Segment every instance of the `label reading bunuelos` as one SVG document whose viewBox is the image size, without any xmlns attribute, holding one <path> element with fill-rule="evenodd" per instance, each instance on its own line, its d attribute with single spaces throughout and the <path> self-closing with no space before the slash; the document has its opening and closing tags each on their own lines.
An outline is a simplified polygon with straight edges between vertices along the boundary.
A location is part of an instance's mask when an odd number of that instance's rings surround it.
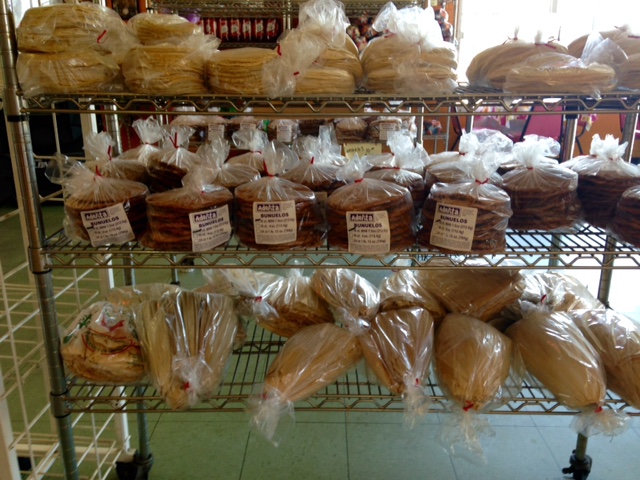
<svg viewBox="0 0 640 480">
<path fill-rule="evenodd" d="M 384 254 L 389 252 L 391 247 L 390 236 L 390 229 L 387 211 L 367 211 L 363 212 L 351 211 L 346 213 L 346 220 L 348 236 L 348 250 L 350 253 L 363 254 Z"/>
<path fill-rule="evenodd" d="M 95 210 L 81 212 L 82 222 L 89 236 L 91 244 L 95 247 L 113 244 L 119 244 L 134 240 L 135 236 L 125 211 L 122 203 L 121 203 L 104 208 Z"/>
<path fill-rule="evenodd" d="M 199 212 L 190 213 L 189 218 L 191 227 L 192 247 L 193 251 L 197 252 L 204 251 L 211 249 L 227 242 L 231 235 L 231 228 L 228 204 L 221 207 Z"/>
<path fill-rule="evenodd" d="M 459 251 L 471 251 L 474 236 L 477 214 L 477 209 L 473 208 L 441 203 L 437 203 L 430 239 L 431 245 Z"/>
<path fill-rule="evenodd" d="M 294 199 L 289 201 L 257 202 L 253 202 L 253 217 L 255 240 L 257 244 L 275 245 L 297 241 L 297 229 L 296 207 Z"/>
</svg>

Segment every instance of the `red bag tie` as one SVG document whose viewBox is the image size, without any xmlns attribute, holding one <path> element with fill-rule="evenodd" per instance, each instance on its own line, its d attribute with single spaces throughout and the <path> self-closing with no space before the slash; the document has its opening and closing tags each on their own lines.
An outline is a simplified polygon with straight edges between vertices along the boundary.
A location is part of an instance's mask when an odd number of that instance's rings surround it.
<svg viewBox="0 0 640 480">
<path fill-rule="evenodd" d="M 259 296 L 255 298 L 255 302 L 261 302 L 263 300 L 263 296 Z"/>
<path fill-rule="evenodd" d="M 315 157 L 313 156 L 312 155 L 310 162 L 311 165 L 313 165 L 315 161 Z"/>
<path fill-rule="evenodd" d="M 474 403 L 470 401 L 465 401 L 465 406 L 464 404 L 463 410 L 466 412 L 472 409 L 474 405 Z"/>
<path fill-rule="evenodd" d="M 176 132 L 173 137 L 170 137 L 170 140 L 173 146 L 177 149 L 179 148 L 178 141 L 178 135 Z"/>
<path fill-rule="evenodd" d="M 479 185 L 483 185 L 488 183 L 489 181 L 488 177 L 487 179 L 483 180 L 485 181 L 480 181 L 476 179 L 475 182 L 479 184 Z"/>
<path fill-rule="evenodd" d="M 276 50 L 278 55 L 281 56 L 282 56 L 281 46 L 279 43 Z"/>
<path fill-rule="evenodd" d="M 190 388 L 190 382 L 186 381 L 188 382 L 185 382 L 183 386 L 185 391 L 189 390 Z"/>
<path fill-rule="evenodd" d="M 108 33 L 109 32 L 105 29 L 97 38 L 97 43 L 100 44 L 104 42 Z"/>
<path fill-rule="evenodd" d="M 602 412 L 603 411 L 603 407 L 602 406 L 598 406 L 595 410 L 596 415 L 597 414 Z"/>
</svg>

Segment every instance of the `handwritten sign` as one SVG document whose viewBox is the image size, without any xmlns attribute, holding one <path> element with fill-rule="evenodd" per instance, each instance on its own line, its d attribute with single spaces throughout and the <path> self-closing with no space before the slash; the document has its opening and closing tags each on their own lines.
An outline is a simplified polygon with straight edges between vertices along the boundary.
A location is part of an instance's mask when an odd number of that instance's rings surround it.
<svg viewBox="0 0 640 480">
<path fill-rule="evenodd" d="M 360 157 L 367 155 L 374 154 L 382 154 L 382 144 L 377 143 L 345 143 L 343 146 L 345 156 L 350 159 L 356 154 Z"/>
</svg>

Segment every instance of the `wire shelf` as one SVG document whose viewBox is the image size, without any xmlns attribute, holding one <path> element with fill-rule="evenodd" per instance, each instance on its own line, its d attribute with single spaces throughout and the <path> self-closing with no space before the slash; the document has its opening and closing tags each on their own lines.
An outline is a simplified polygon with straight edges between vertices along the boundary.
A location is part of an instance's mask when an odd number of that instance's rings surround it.
<svg viewBox="0 0 640 480">
<path fill-rule="evenodd" d="M 150 2 L 149 9 L 154 11 L 191 12 L 196 11 L 203 14 L 214 14 L 218 16 L 225 17 L 279 16 L 289 15 L 297 16 L 300 6 L 305 0 L 257 1 L 231 0 L 223 2 L 218 2 L 206 0 L 158 0 Z M 368 0 L 364 1 L 345 2 L 345 13 L 351 17 L 365 14 L 376 15 L 381 8 L 388 0 Z M 399 8 L 412 5 L 420 5 L 424 2 L 414 1 L 395 1 L 395 5 Z"/>
<path fill-rule="evenodd" d="M 449 255 L 417 248 L 394 253 L 384 257 L 373 257 L 353 254 L 326 246 L 304 250 L 276 251 L 255 250 L 240 244 L 235 236 L 225 246 L 203 253 L 176 251 L 156 251 L 148 249 L 137 243 L 96 248 L 86 243 L 70 240 L 62 230 L 50 238 L 45 252 L 52 268 L 142 268 L 159 269 L 183 267 L 188 259 L 190 268 L 226 267 L 231 268 L 259 267 L 265 268 L 302 267 L 321 267 L 325 268 L 346 267 L 363 269 L 434 268 L 450 268 L 438 263 L 438 259 L 449 258 L 459 267 L 515 267 L 524 269 L 565 268 L 634 269 L 640 267 L 640 251 L 626 244 L 613 241 L 604 231 L 590 226 L 585 226 L 576 233 L 560 235 L 539 231 L 521 232 L 507 231 L 507 248 L 503 253 L 484 255 Z M 122 259 L 122 265 L 113 263 L 118 259 Z"/>
<path fill-rule="evenodd" d="M 485 107 L 497 107 L 506 113 L 522 113 L 522 107 L 537 107 L 535 115 L 557 115 L 560 108 L 566 113 L 596 111 L 603 113 L 640 112 L 640 91 L 623 91 L 604 94 L 598 100 L 591 97 L 558 93 L 558 97 L 548 94 L 532 94 L 512 96 L 494 90 L 475 88 L 461 85 L 453 94 L 427 97 L 413 96 L 392 96 L 368 93 L 359 93 L 347 96 L 320 95 L 314 96 L 294 96 L 275 99 L 254 96 L 192 95 L 163 97 L 126 93 L 88 93 L 81 96 L 50 95 L 25 98 L 24 113 L 96 113 L 94 107 L 106 107 L 99 112 L 106 115 L 121 114 L 147 115 L 152 111 L 174 115 L 194 114 L 193 111 L 176 111 L 176 107 L 193 107 L 197 113 L 234 116 L 254 114 L 256 110 L 269 114 L 286 114 L 292 117 L 345 117 L 371 114 L 370 109 L 399 116 L 424 115 L 457 116 L 480 115 L 496 115 L 496 111 L 487 111 Z"/>
<path fill-rule="evenodd" d="M 232 355 L 226 378 L 219 392 L 207 401 L 186 411 L 193 412 L 214 412 L 218 411 L 237 412 L 246 411 L 252 396 L 258 392 L 257 388 L 264 380 L 269 366 L 284 343 L 281 339 L 254 325 L 254 331 L 249 333 L 252 340 Z M 401 397 L 392 394 L 384 388 L 370 381 L 364 373 L 364 368 L 360 366 L 333 384 L 321 390 L 310 398 L 295 404 L 296 411 L 320 410 L 325 411 L 372 411 L 403 412 L 404 406 Z M 147 413 L 171 411 L 154 387 L 149 385 L 122 387 L 110 385 L 96 385 L 72 378 L 69 383 L 69 393 L 65 399 L 70 413 L 82 412 L 105 413 L 123 412 L 142 405 Z M 525 382 L 516 397 L 506 404 L 493 407 L 490 413 L 507 414 L 521 413 L 532 414 L 572 414 L 579 413 L 561 405 L 552 394 L 533 380 Z M 432 400 L 430 411 L 443 413 L 451 411 L 451 405 L 431 375 L 425 388 Z M 614 395 L 607 393 L 606 407 L 637 416 L 639 412 Z"/>
</svg>

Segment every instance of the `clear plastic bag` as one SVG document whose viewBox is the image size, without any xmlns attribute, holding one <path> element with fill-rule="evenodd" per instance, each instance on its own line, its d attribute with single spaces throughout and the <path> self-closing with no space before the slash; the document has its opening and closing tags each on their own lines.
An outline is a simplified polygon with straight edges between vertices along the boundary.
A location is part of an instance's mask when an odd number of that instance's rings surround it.
<svg viewBox="0 0 640 480">
<path fill-rule="evenodd" d="M 65 94 L 89 92 L 118 92 L 124 90 L 119 66 L 114 56 L 87 49 L 67 52 L 45 53 L 21 53 L 18 57 L 16 64 L 16 71 L 22 92 L 28 97 L 44 94 Z"/>
<path fill-rule="evenodd" d="M 204 36 L 203 27 L 190 21 L 176 14 L 149 13 L 144 12 L 136 15 L 129 19 L 127 24 L 139 41 L 144 45 L 153 45 L 161 43 L 180 43 L 194 36 Z"/>
<path fill-rule="evenodd" d="M 640 205 L 640 186 L 631 187 L 624 191 L 615 209 L 613 218 L 606 229 L 617 239 L 630 244 L 636 247 L 640 247 L 640 226 L 638 223 L 637 209 Z"/>
<path fill-rule="evenodd" d="M 85 164 L 87 167 L 105 177 L 123 179 L 135 181 L 146 184 L 148 180 L 146 166 L 140 162 L 113 158 L 112 153 L 115 142 L 108 132 L 91 132 L 84 136 L 84 149 L 87 160 Z"/>
<path fill-rule="evenodd" d="M 217 94 L 236 95 L 265 95 L 266 91 L 263 82 L 263 68 L 277 59 L 278 55 L 273 49 L 247 47 L 245 48 L 237 48 L 216 52 L 209 60 L 207 64 L 207 82 L 212 92 Z"/>
<path fill-rule="evenodd" d="M 355 366 L 362 359 L 362 352 L 356 336 L 348 330 L 329 323 L 304 327 L 288 339 L 269 367 L 261 393 L 250 399 L 249 412 L 251 416 L 251 425 L 276 446 L 281 442 L 282 436 L 278 426 L 282 418 L 288 415 L 293 417 L 293 403 L 309 397 L 321 389 L 331 384 Z"/>
<path fill-rule="evenodd" d="M 429 311 L 436 325 L 443 319 L 447 312 L 436 297 L 428 291 L 419 280 L 415 272 L 408 269 L 402 269 L 387 277 L 382 281 L 379 287 L 380 297 L 380 311 L 383 312 L 406 308 L 419 307 Z"/>
<path fill-rule="evenodd" d="M 327 199 L 327 220 L 329 224 L 329 242 L 331 246 L 347 250 L 352 253 L 367 255 L 382 255 L 406 249 L 415 244 L 415 219 L 413 199 L 407 188 L 383 180 L 364 178 L 365 172 L 369 167 L 365 161 L 356 156 L 338 171 L 337 179 L 348 183 L 333 192 Z"/>
<path fill-rule="evenodd" d="M 254 168 L 250 165 L 242 165 L 234 163 L 225 163 L 230 151 L 230 146 L 227 140 L 219 136 L 215 136 L 198 148 L 197 153 L 203 160 L 204 165 L 211 170 L 212 177 L 210 182 L 214 185 L 219 185 L 228 189 L 233 193 L 236 187 L 252 181 L 257 180 L 261 177 L 260 171 Z"/>
<path fill-rule="evenodd" d="M 310 0 L 300 5 L 297 28 L 306 33 L 319 37 L 328 44 L 339 45 L 344 43 L 346 35 L 346 29 L 350 24 L 345 12 L 343 3 L 335 0 Z"/>
<path fill-rule="evenodd" d="M 267 176 L 255 181 L 240 186 L 235 189 L 236 207 L 236 231 L 242 243 L 251 247 L 272 250 L 284 250 L 292 248 L 308 248 L 320 246 L 325 235 L 322 215 L 315 194 L 309 188 L 279 177 L 289 166 L 297 163 L 297 155 L 285 145 L 271 142 L 262 153 Z"/>
<path fill-rule="evenodd" d="M 122 71 L 127 87 L 131 92 L 147 94 L 151 92 L 157 95 L 179 95 L 202 94 L 209 93 L 206 81 L 206 64 L 214 54 L 220 42 L 217 38 L 209 36 L 195 36 L 187 39 L 177 44 L 167 43 L 161 43 L 150 45 L 135 46 L 130 49 L 122 64 Z"/>
<path fill-rule="evenodd" d="M 109 291 L 106 296 L 106 301 L 114 305 L 125 308 L 131 308 L 145 301 L 156 300 L 166 293 L 176 293 L 181 290 L 179 286 L 171 284 L 155 283 L 141 284 L 114 288 Z"/>
<path fill-rule="evenodd" d="M 196 166 L 182 179 L 183 187 L 149 195 L 146 199 L 148 224 L 148 230 L 142 239 L 143 244 L 151 249 L 170 251 L 191 251 L 200 252 L 210 250 L 225 244 L 230 240 L 233 226 L 233 194 L 227 189 L 213 183 L 213 172 L 202 167 Z"/>
<path fill-rule="evenodd" d="M 151 380 L 171 409 L 180 410 L 195 406 L 215 394 L 223 380 L 226 367 L 231 354 L 238 323 L 231 298 L 221 295 L 188 292 L 184 291 L 164 295 L 160 300 L 145 302 L 135 308 L 135 320 Z"/>
<path fill-rule="evenodd" d="M 499 157 L 492 153 L 485 153 L 481 158 L 465 162 L 464 167 L 472 179 L 449 184 L 437 183 L 432 186 L 421 213 L 422 227 L 418 234 L 418 244 L 445 252 L 492 253 L 504 251 L 506 244 L 506 229 L 512 213 L 509 196 L 504 190 L 490 183 L 491 175 L 498 169 Z"/>
<path fill-rule="evenodd" d="M 509 221 L 509 227 L 516 230 L 572 231 L 581 218 L 581 208 L 577 193 L 578 183 L 578 176 L 575 172 L 548 158 L 545 154 L 549 150 L 546 139 L 528 138 L 514 146 L 513 151 L 514 160 L 520 165 L 503 175 L 503 187 L 510 197 L 513 214 Z"/>
<path fill-rule="evenodd" d="M 184 176 L 194 167 L 203 163 L 202 157 L 188 150 L 188 141 L 194 131 L 191 127 L 170 125 L 166 127 L 165 142 L 160 152 L 150 158 L 147 168 L 150 179 L 150 190 L 155 193 L 162 192 L 181 187 Z"/>
<path fill-rule="evenodd" d="M 98 4 L 83 2 L 78 4 L 58 4 L 32 8 L 26 11 L 16 31 L 18 47 L 21 52 L 41 53 L 84 52 L 88 50 L 116 54 L 116 64 L 119 57 L 123 55 L 135 40 L 128 30 L 125 24 L 114 10 Z"/>
<path fill-rule="evenodd" d="M 426 388 L 430 371 L 431 359 L 433 352 L 434 321 L 428 310 L 415 307 L 378 313 L 370 322 L 370 326 L 363 334 L 358 336 L 367 366 L 373 371 L 381 384 L 393 394 L 402 396 L 405 408 L 404 420 L 406 427 L 413 428 L 420 418 L 428 413 L 430 399 Z"/>
<path fill-rule="evenodd" d="M 352 142 L 363 142 L 366 137 L 368 126 L 365 120 L 357 117 L 349 117 L 336 120 L 335 124 L 337 141 L 341 144 Z"/>
<path fill-rule="evenodd" d="M 606 383 L 608 388 L 622 397 L 622 399 L 634 408 L 640 408 L 640 376 L 638 370 L 640 363 L 640 322 L 615 311 L 603 307 L 598 309 L 576 310 L 570 312 L 571 317 L 598 353 L 603 363 L 606 374 Z"/>
<path fill-rule="evenodd" d="M 145 119 L 138 119 L 133 122 L 132 126 L 141 142 L 140 146 L 127 150 L 117 157 L 118 160 L 132 160 L 147 165 L 151 157 L 157 155 L 160 150 L 156 145 L 161 141 L 164 135 L 164 129 L 154 117 L 148 117 Z"/>
<path fill-rule="evenodd" d="M 522 278 L 519 268 L 458 268 L 450 259 L 434 260 L 433 266 L 438 268 L 416 271 L 415 274 L 418 284 L 435 296 L 449 312 L 465 314 L 484 321 L 489 321 L 500 313 L 503 309 L 519 299 L 523 291 Z M 474 261 L 467 261 L 464 267 L 473 267 Z"/>
<path fill-rule="evenodd" d="M 435 370 L 439 384 L 453 405 L 449 420 L 442 424 L 437 434 L 437 441 L 452 455 L 461 456 L 477 463 L 484 463 L 482 443 L 482 435 L 491 434 L 488 423 L 476 414 L 499 406 L 516 397 L 520 390 L 522 382 L 522 368 L 513 344 L 507 337 L 491 326 L 475 318 L 458 314 L 451 314 L 446 316 L 438 330 L 435 341 Z"/>
<path fill-rule="evenodd" d="M 248 166 L 264 174 L 264 153 L 269 143 L 267 132 L 253 128 L 247 128 L 236 131 L 232 135 L 233 143 L 239 150 L 248 150 L 248 152 L 233 157 L 227 160 L 227 164 Z"/>
<path fill-rule="evenodd" d="M 113 178 L 107 178 L 92 172 L 83 164 L 77 162 L 70 165 L 65 162 L 66 157 L 59 159 L 62 163 L 52 180 L 63 185 L 65 194 L 64 209 L 65 213 L 64 226 L 66 235 L 73 240 L 88 241 L 95 247 L 113 244 L 121 244 L 141 237 L 146 228 L 146 218 L 145 199 L 149 192 L 146 186 L 138 182 Z"/>
<path fill-rule="evenodd" d="M 578 428 L 578 432 L 586 436 L 602 432 L 611 435 L 620 434 L 626 421 L 623 416 L 602 408 L 606 398 L 606 384 L 605 371 L 597 351 L 589 342 L 568 314 L 560 312 L 550 312 L 544 307 L 530 305 L 523 305 L 523 319 L 508 328 L 507 334 L 516 344 L 528 371 L 564 405 L 582 412 L 574 421 L 574 426 Z"/>
<path fill-rule="evenodd" d="M 74 375 L 91 382 L 113 384 L 130 384 L 140 382 L 145 377 L 145 365 L 133 322 L 133 315 L 130 309 L 114 305 L 108 302 L 97 302 L 80 312 L 63 337 L 60 350 L 66 369 Z"/>
<path fill-rule="evenodd" d="M 623 156 L 627 147 L 627 142 L 620 145 L 618 139 L 608 134 L 604 140 L 596 133 L 591 143 L 590 156 L 583 157 L 572 165 L 572 170 L 578 173 L 578 195 L 582 205 L 586 219 L 591 225 L 605 229 L 614 217 L 616 207 L 623 193 L 629 188 L 640 184 L 640 169 L 634 164 L 624 161 Z"/>
<path fill-rule="evenodd" d="M 370 320 L 377 314 L 380 304 L 380 293 L 378 289 L 362 276 L 349 269 L 339 268 L 328 268 L 326 269 L 316 269 L 311 278 L 311 286 L 318 296 L 322 299 L 332 308 L 336 320 L 349 327 L 357 328 L 363 320 Z"/>
</svg>

